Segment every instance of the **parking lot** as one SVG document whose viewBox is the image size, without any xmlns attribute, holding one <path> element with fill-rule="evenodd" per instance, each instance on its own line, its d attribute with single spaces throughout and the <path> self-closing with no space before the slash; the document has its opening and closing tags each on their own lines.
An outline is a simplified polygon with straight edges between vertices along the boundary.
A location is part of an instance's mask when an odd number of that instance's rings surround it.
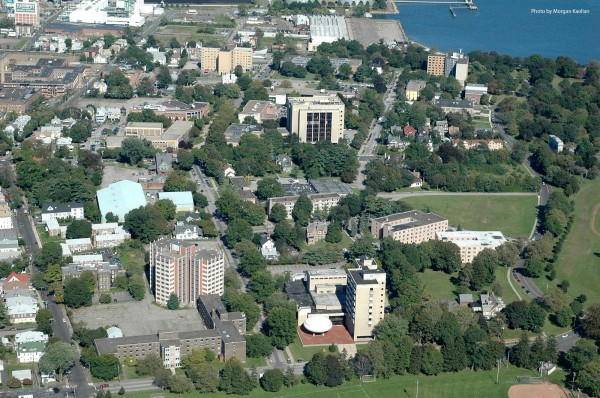
<svg viewBox="0 0 600 398">
<path fill-rule="evenodd" d="M 102 188 L 107 186 L 114 182 L 122 180 L 128 180 L 132 181 L 137 182 L 140 176 L 148 176 L 149 172 L 147 170 L 143 169 L 133 166 L 126 166 L 122 164 L 118 164 L 105 164 L 104 168 L 104 172 L 102 184 Z"/>
<path fill-rule="evenodd" d="M 73 316 L 76 321 L 83 321 L 87 327 L 93 329 L 100 327 L 116 325 L 122 330 L 125 336 L 143 335 L 156 333 L 161 330 L 172 330 L 183 331 L 202 330 L 206 329 L 196 309 L 166 310 L 153 303 L 154 298 L 148 293 L 142 301 L 119 302 L 110 304 L 100 304 L 73 310 Z"/>
</svg>

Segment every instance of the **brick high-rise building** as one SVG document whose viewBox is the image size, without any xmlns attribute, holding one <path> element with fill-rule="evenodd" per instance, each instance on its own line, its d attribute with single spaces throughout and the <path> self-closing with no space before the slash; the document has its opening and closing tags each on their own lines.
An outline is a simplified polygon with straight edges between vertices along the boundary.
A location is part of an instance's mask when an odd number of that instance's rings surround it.
<svg viewBox="0 0 600 398">
<path fill-rule="evenodd" d="M 157 303 L 165 306 L 171 294 L 175 293 L 178 297 L 181 305 L 195 306 L 199 296 L 209 294 L 223 295 L 224 289 L 224 255 L 216 243 L 201 241 L 186 241 L 174 239 L 162 239 L 151 243 L 150 248 L 150 275 Z"/>
<path fill-rule="evenodd" d="M 445 72 L 445 66 L 446 54 L 436 54 L 434 55 L 429 55 L 427 65 L 427 74 L 435 76 L 444 76 Z"/>
</svg>

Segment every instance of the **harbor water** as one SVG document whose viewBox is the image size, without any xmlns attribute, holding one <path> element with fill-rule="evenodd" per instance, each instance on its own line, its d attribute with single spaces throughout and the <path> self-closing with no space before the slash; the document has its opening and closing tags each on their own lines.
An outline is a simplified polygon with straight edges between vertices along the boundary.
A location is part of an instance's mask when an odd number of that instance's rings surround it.
<svg viewBox="0 0 600 398">
<path fill-rule="evenodd" d="M 377 16 L 378 18 L 399 19 L 409 39 L 428 47 L 433 47 L 442 51 L 463 49 L 466 53 L 474 50 L 491 51 L 521 57 L 537 54 L 553 58 L 562 55 L 568 56 L 583 64 L 591 60 L 600 60 L 600 1 L 596 0 L 474 0 L 477 10 L 473 11 L 459 5 L 439 4 L 430 4 L 396 3 L 399 14 Z M 449 6 L 453 7 L 456 17 L 449 11 Z"/>
</svg>

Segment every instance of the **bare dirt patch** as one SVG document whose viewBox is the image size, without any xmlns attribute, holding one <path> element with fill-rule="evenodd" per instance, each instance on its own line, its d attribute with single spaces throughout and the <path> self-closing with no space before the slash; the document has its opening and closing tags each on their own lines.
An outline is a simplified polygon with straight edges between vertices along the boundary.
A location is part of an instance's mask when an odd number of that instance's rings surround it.
<svg viewBox="0 0 600 398">
<path fill-rule="evenodd" d="M 592 215 L 590 219 L 590 228 L 595 235 L 600 236 L 600 232 L 597 231 L 595 224 L 596 218 L 598 213 L 600 209 L 600 204 L 599 204 L 597 205 L 596 205 L 593 211 Z"/>
<path fill-rule="evenodd" d="M 546 384 L 521 384 L 512 386 L 509 390 L 508 394 L 509 398 L 568 398 L 569 396 L 563 388 L 554 384 L 544 383 Z"/>
</svg>

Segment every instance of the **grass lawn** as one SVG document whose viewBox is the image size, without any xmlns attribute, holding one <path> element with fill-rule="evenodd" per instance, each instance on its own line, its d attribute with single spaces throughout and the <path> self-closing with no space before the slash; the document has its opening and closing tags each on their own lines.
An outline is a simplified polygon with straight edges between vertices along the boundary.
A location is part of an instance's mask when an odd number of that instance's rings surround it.
<svg viewBox="0 0 600 398">
<path fill-rule="evenodd" d="M 537 202 L 537 196 L 533 195 L 529 196 L 453 196 L 450 194 L 442 196 L 421 196 L 401 199 L 419 210 L 427 208 L 431 211 L 449 219 L 449 224 L 458 225 L 465 229 L 478 230 L 498 230 L 510 237 L 528 237 L 534 224 Z"/>
<path fill-rule="evenodd" d="M 564 279 L 570 280 L 569 296 L 575 297 L 583 293 L 588 297 L 587 305 L 600 302 L 600 262 L 600 236 L 595 235 L 591 229 L 590 221 L 595 207 L 600 203 L 598 193 L 600 189 L 600 180 L 587 181 L 582 184 L 581 189 L 573 198 L 575 203 L 574 221 L 569 233 L 563 244 L 562 250 L 555 264 L 558 274 L 557 282 Z M 593 222 L 597 229 L 600 224 L 600 212 Z"/>
<path fill-rule="evenodd" d="M 498 267 L 496 270 L 496 275 L 495 284 L 501 285 L 501 292 L 497 292 L 503 299 L 506 305 L 514 301 L 518 301 L 518 297 L 511 288 L 508 282 L 506 275 L 506 268 L 502 267 Z M 512 279 L 513 281 L 513 286 L 519 291 L 520 287 L 517 285 L 516 280 Z M 526 294 L 519 292 L 521 294 L 521 298 L 527 300 L 527 298 L 523 298 L 523 296 L 527 296 Z M 510 277 L 512 278 L 512 274 Z"/>
<path fill-rule="evenodd" d="M 245 368 L 249 368 L 254 367 L 252 366 L 259 367 L 266 366 L 267 364 L 266 358 L 262 357 L 263 358 L 252 358 L 248 357 L 245 363 L 243 364 Z"/>
<path fill-rule="evenodd" d="M 318 394 L 320 398 L 413 398 L 416 394 L 416 383 L 418 379 L 419 391 L 419 398 L 466 398 L 471 397 L 506 398 L 508 390 L 515 382 L 516 376 L 535 376 L 536 372 L 517 368 L 509 364 L 508 368 L 501 366 L 499 376 L 499 384 L 495 384 L 496 376 L 496 370 L 475 372 L 467 371 L 456 373 L 446 373 L 435 376 L 414 375 L 396 376 L 389 379 L 379 379 L 375 382 L 367 383 L 350 382 L 336 388 L 318 387 L 308 384 L 300 384 L 292 388 L 282 388 L 279 392 L 273 393 L 266 392 L 260 388 L 256 388 L 248 397 L 253 398 L 273 397 L 284 398 L 289 397 L 308 398 L 312 395 Z M 201 397 L 215 398 L 228 396 L 224 393 L 202 394 L 195 391 L 184 394 L 177 394 L 163 393 L 167 397 L 178 397 L 182 398 Z M 124 397 L 129 398 L 147 398 L 157 391 L 152 392 L 126 393 Z M 551 380 L 560 380 L 564 379 L 564 373 L 555 373 L 551 376 Z"/>
<path fill-rule="evenodd" d="M 315 81 L 315 75 L 309 72 L 307 72 L 306 76 L 303 78 L 299 78 L 284 76 L 275 71 L 273 71 L 270 77 L 276 79 L 288 80 L 292 81 L 295 80 L 302 80 Z"/>
<path fill-rule="evenodd" d="M 349 248 L 354 242 L 347 233 L 343 230 L 342 238 L 341 242 L 337 243 L 329 243 L 323 240 L 312 245 L 306 245 L 304 249 L 310 249 L 312 250 L 330 248 L 335 248 L 341 250 L 345 248 Z"/>
<path fill-rule="evenodd" d="M 315 353 L 319 352 L 328 352 L 328 345 L 318 346 L 311 346 L 303 347 L 301 342 L 299 338 L 297 337 L 294 342 L 288 346 L 296 362 L 300 358 L 306 361 L 310 360 Z"/>
<path fill-rule="evenodd" d="M 476 128 L 491 128 L 491 126 L 488 120 L 489 119 L 472 119 L 474 120 L 470 123 Z"/>
<path fill-rule="evenodd" d="M 59 236 L 50 236 L 46 230 L 44 226 L 39 226 L 39 224 L 36 228 L 40 239 L 42 243 L 42 245 L 46 243 L 53 242 L 61 242 L 64 240 Z"/>
<path fill-rule="evenodd" d="M 454 292 L 456 288 L 449 279 L 454 275 L 450 275 L 444 272 L 431 270 L 432 269 L 426 269 L 423 273 L 419 273 L 420 278 L 425 292 L 429 295 L 430 299 L 435 301 L 446 300 L 452 300 L 458 298 Z"/>
</svg>

